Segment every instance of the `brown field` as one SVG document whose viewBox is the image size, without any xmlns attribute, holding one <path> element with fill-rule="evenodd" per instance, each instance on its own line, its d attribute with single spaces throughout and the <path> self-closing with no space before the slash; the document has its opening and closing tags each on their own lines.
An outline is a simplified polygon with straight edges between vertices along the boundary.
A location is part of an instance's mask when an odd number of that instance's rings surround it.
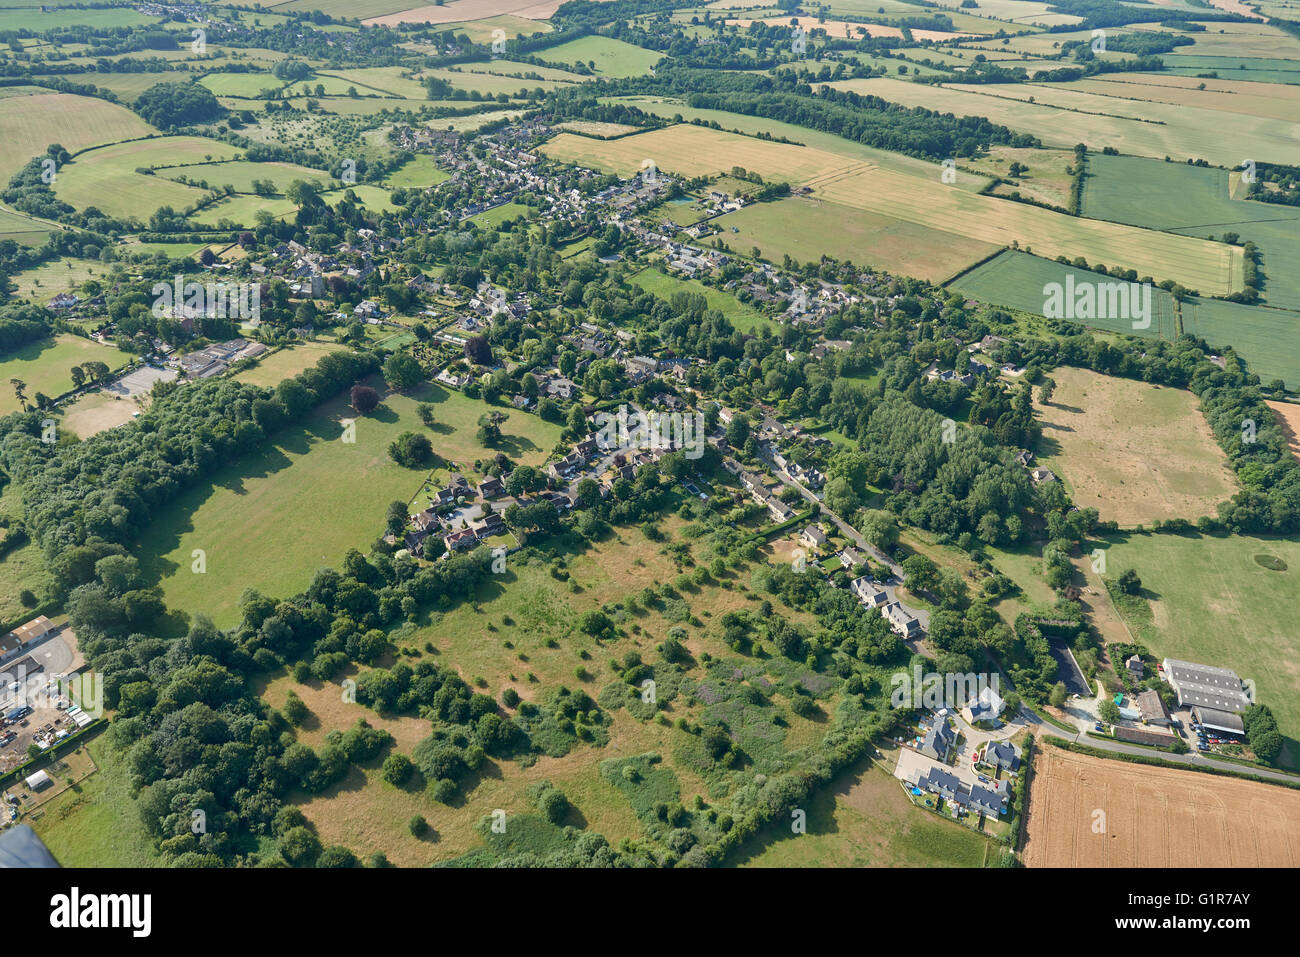
<svg viewBox="0 0 1300 957">
<path fill-rule="evenodd" d="M 452 0 L 446 4 L 421 6 L 401 12 L 362 20 L 365 26 L 392 26 L 404 23 L 424 23 L 443 24 L 477 20 L 505 15 L 533 20 L 547 20 L 552 16 L 563 0 Z"/>
<path fill-rule="evenodd" d="M 1041 208 L 984 196 L 942 184 L 937 164 L 931 177 L 909 174 L 813 147 L 765 141 L 753 137 L 689 125 L 679 125 L 604 142 L 572 134 L 559 134 L 541 148 L 554 159 L 629 175 L 641 169 L 647 159 L 666 171 L 690 176 L 713 175 L 739 165 L 766 178 L 811 188 L 813 201 L 824 201 L 936 229 L 995 246 L 1009 246 L 1013 241 L 1045 257 L 1082 255 L 1090 261 L 1121 263 L 1158 279 L 1173 278 L 1193 288 L 1225 295 L 1241 267 L 1232 268 L 1241 251 L 1219 243 L 1065 215 Z"/>
<path fill-rule="evenodd" d="M 1300 405 L 1273 401 L 1268 401 L 1267 404 L 1274 413 L 1279 426 L 1288 439 L 1289 445 L 1294 455 L 1300 459 Z"/>
<path fill-rule="evenodd" d="M 1300 86 L 1227 79 L 1201 79 L 1196 77 L 1135 73 L 1127 73 L 1063 84 L 1059 88 L 1134 100 L 1200 108 L 1279 121 L 1290 121 L 1300 113 Z M 1131 105 L 1123 104 L 1121 112 L 1131 109 Z"/>
<path fill-rule="evenodd" d="M 131 421 L 134 413 L 142 410 L 143 406 L 132 399 L 126 399 L 105 391 L 100 391 L 85 396 L 68 406 L 63 418 L 63 426 L 83 440 L 98 433 Z"/>
<path fill-rule="evenodd" d="M 796 20 L 806 31 L 824 30 L 830 38 L 850 37 L 856 39 L 864 33 L 872 38 L 883 37 L 902 38 L 902 31 L 899 27 L 879 24 L 820 19 L 816 17 L 771 17 L 758 21 L 741 17 L 727 22 L 746 30 L 753 22 L 761 22 L 769 26 L 787 26 Z M 980 34 L 915 29 L 911 31 L 916 40 L 941 41 L 964 37 L 974 37 Z"/>
<path fill-rule="evenodd" d="M 1037 408 L 1044 432 L 1039 457 L 1068 484 L 1078 507 L 1097 507 L 1103 520 L 1115 520 L 1122 526 L 1145 525 L 1157 519 L 1183 518 L 1194 521 L 1202 515 L 1213 515 L 1217 504 L 1233 495 L 1237 485 L 1192 393 L 1063 366 L 1050 373 L 1058 384 L 1049 406 Z"/>
<path fill-rule="evenodd" d="M 1300 865 L 1300 793 L 1282 787 L 1184 770 L 1137 765 L 1073 753 L 1049 746 L 1039 750 L 1035 758 L 1023 860 L 1027 867 L 1292 867 Z"/>
</svg>

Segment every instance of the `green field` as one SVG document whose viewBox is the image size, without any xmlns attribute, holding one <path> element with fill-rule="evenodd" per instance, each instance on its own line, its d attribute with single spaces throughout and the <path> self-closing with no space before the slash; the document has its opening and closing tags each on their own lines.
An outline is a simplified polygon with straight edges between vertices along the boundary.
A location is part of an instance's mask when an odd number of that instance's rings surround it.
<svg viewBox="0 0 1300 957">
<path fill-rule="evenodd" d="M 447 180 L 450 174 L 438 168 L 432 156 L 420 153 L 390 175 L 386 181 L 388 186 L 393 187 L 427 188 Z"/>
<path fill-rule="evenodd" d="M 1113 579 L 1126 569 L 1134 568 L 1142 581 L 1145 597 L 1121 603 L 1118 609 L 1133 635 L 1158 657 L 1169 656 L 1233 669 L 1240 677 L 1256 681 L 1259 701 L 1271 707 L 1288 742 L 1292 768 L 1300 765 L 1300 643 L 1295 624 L 1300 612 L 1300 542 L 1239 536 L 1221 537 L 1191 537 L 1151 534 L 1098 543 L 1105 550 L 1107 577 Z M 1279 557 L 1290 567 L 1285 571 L 1271 571 L 1254 561 L 1259 554 Z"/>
<path fill-rule="evenodd" d="M 912 804 L 896 778 L 866 759 L 839 776 L 830 786 L 816 791 L 807 802 L 806 834 L 793 835 L 789 822 L 782 819 L 763 830 L 728 859 L 729 864 L 768 868 L 817 867 L 982 867 L 995 852 L 986 838 L 963 826 Z"/>
<path fill-rule="evenodd" d="M 143 119 L 123 107 L 99 99 L 40 90 L 29 94 L 0 98 L 0 181 L 7 185 L 13 174 L 34 157 L 44 153 L 48 145 L 58 142 L 71 152 L 94 145 L 119 141 L 124 138 L 146 135 L 154 131 Z"/>
<path fill-rule="evenodd" d="M 617 77 L 647 76 L 650 68 L 663 58 L 663 54 L 632 45 L 623 41 L 603 36 L 588 36 L 539 51 L 538 55 L 548 62 L 594 64 L 593 70 L 600 76 Z"/>
<path fill-rule="evenodd" d="M 1008 250 L 961 276 L 950 284 L 950 288 L 976 299 L 1042 316 L 1046 297 L 1044 287 L 1050 283 L 1064 284 L 1067 276 L 1073 275 L 1076 283 L 1117 281 L 1098 274 L 1020 252 Z M 1086 325 L 1112 332 L 1147 337 L 1161 337 L 1172 340 L 1176 338 L 1174 306 L 1172 296 L 1157 287 L 1151 293 L 1152 318 L 1150 328 L 1135 329 L 1130 319 L 1095 319 L 1087 321 Z"/>
<path fill-rule="evenodd" d="M 647 268 L 630 279 L 635 285 L 669 302 L 677 292 L 685 291 L 705 295 L 709 308 L 722 313 L 734 327 L 744 332 L 750 332 L 760 327 L 773 327 L 774 323 L 754 308 L 739 301 L 736 297 L 725 291 L 712 288 L 695 280 L 683 279 L 664 274 L 653 268 Z"/>
<path fill-rule="evenodd" d="M 39 33 L 81 26 L 102 29 L 139 26 L 158 22 L 158 18 L 141 13 L 128 7 L 113 7 L 93 9 L 54 9 L 51 4 L 51 9 L 0 9 L 0 31 L 30 30 Z"/>
<path fill-rule="evenodd" d="M 53 231 L 52 227 L 19 214 L 0 208 L 0 241 L 10 239 L 22 245 L 37 246 L 43 243 L 47 236 Z"/>
<path fill-rule="evenodd" d="M 1184 332 L 1202 337 L 1214 348 L 1222 349 L 1231 347 L 1246 360 L 1250 371 L 1258 374 L 1265 383 L 1279 377 L 1294 390 L 1300 383 L 1300 311 L 1250 306 L 1215 300 L 1203 299 L 1182 303 L 1182 325 Z"/>
<path fill-rule="evenodd" d="M 73 366 L 90 361 L 106 362 L 111 368 L 117 368 L 131 357 L 115 347 L 101 344 L 93 340 L 69 334 L 61 334 L 53 338 L 30 343 L 0 357 L 0 416 L 16 411 L 21 408 L 9 380 L 16 378 L 25 382 L 28 402 L 34 402 L 37 393 L 43 393 L 52 399 L 73 388 L 70 371 Z"/>
<path fill-rule="evenodd" d="M 281 433 L 272 447 L 217 474 L 212 481 L 186 493 L 158 514 L 138 545 L 143 565 L 161 580 L 169 607 L 210 614 L 222 627 L 235 623 L 240 593 L 253 581 L 267 594 L 285 598 L 305 588 L 318 567 L 336 567 L 349 547 L 365 549 L 383 533 L 384 511 L 393 500 L 411 501 L 428 472 L 400 467 L 386 454 L 389 443 L 404 430 L 426 431 L 415 412 L 418 401 L 432 402 L 437 423 L 431 436 L 436 453 L 466 469 L 486 451 L 476 441 L 477 418 L 489 407 L 431 383 L 404 395 L 388 395 L 381 410 L 366 417 L 355 416 L 344 393 L 321 406 L 304 424 Z M 500 449 L 520 463 L 539 464 L 559 438 L 560 428 L 524 412 L 511 410 Z M 355 419 L 355 443 L 342 442 L 342 419 Z M 192 572 L 193 549 L 206 551 L 206 573 Z M 250 539 L 249 528 L 261 531 Z"/>
<path fill-rule="evenodd" d="M 267 72 L 255 72 L 251 73 L 212 73 L 201 78 L 199 82 L 218 96 L 230 96 L 248 98 L 258 98 L 264 90 L 279 90 L 284 86 L 284 82 Z"/>
<path fill-rule="evenodd" d="M 1200 237 L 1221 236 L 1230 231 L 1259 245 L 1263 258 L 1262 269 L 1266 278 L 1264 301 L 1281 308 L 1300 309 L 1300 271 L 1293 268 L 1300 256 L 1300 208 L 1229 198 L 1230 171 L 1124 156 L 1091 155 L 1082 199 L 1084 216 Z"/>
<path fill-rule="evenodd" d="M 31 541 L 12 550 L 0 560 L 0 621 L 9 622 L 17 621 L 28 615 L 29 609 L 19 600 L 23 588 L 32 591 L 39 601 L 45 597 L 52 582 L 48 572 L 43 551 L 39 545 Z M 0 514 L 12 519 L 22 519 L 24 511 L 20 493 L 12 483 L 8 483 L 0 491 Z"/>
<path fill-rule="evenodd" d="M 206 182 L 209 188 L 232 187 L 239 193 L 250 194 L 254 192 L 253 181 L 257 180 L 274 182 L 277 192 L 282 194 L 293 181 L 315 182 L 323 188 L 330 188 L 337 185 L 328 172 L 294 164 L 277 162 L 258 163 L 240 160 L 219 163 L 190 165 L 157 169 L 156 176 L 174 180 L 182 177 L 196 183 Z"/>
</svg>

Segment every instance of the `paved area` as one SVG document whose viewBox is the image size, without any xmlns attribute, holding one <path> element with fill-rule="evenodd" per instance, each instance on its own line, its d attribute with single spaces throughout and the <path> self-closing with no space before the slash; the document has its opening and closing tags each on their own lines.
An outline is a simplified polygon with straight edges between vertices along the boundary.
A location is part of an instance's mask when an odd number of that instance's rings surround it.
<svg viewBox="0 0 1300 957">
<path fill-rule="evenodd" d="M 161 369 L 146 365 L 123 376 L 106 386 L 104 391 L 129 397 L 149 394 L 157 381 L 172 381 L 178 378 L 178 373 L 171 369 Z"/>
</svg>

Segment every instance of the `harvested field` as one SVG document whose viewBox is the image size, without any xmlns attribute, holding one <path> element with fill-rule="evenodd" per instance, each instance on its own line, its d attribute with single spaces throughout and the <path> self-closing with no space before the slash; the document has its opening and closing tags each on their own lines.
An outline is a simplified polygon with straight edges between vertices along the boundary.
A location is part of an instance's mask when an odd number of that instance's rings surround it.
<svg viewBox="0 0 1300 957">
<path fill-rule="evenodd" d="M 548 20 L 555 12 L 563 0 L 453 0 L 445 4 L 421 6 L 363 20 L 365 26 L 392 26 L 404 23 L 423 23 L 444 24 L 477 20 L 505 15 L 532 20 Z M 350 13 L 344 12 L 344 16 L 356 16 L 355 12 Z"/>
<path fill-rule="evenodd" d="M 1282 787 L 1189 771 L 1132 764 L 1060 750 L 1048 745 L 1036 755 L 1029 802 L 1027 839 L 1022 856 L 1027 867 L 1293 867 L 1300 864 L 1300 793 Z"/>
<path fill-rule="evenodd" d="M 1097 507 L 1103 520 L 1114 520 L 1124 527 L 1179 517 L 1194 521 L 1202 515 L 1213 515 L 1217 504 L 1233 495 L 1237 485 L 1192 393 L 1104 375 L 1088 370 L 1061 366 L 1050 373 L 1058 385 L 1050 404 L 1038 410 L 1043 426 L 1042 459 L 1069 483 L 1080 508 Z"/>
<path fill-rule="evenodd" d="M 1287 437 L 1292 453 L 1300 459 L 1300 405 L 1269 400 L 1266 404 L 1272 409 L 1282 430 Z"/>
</svg>

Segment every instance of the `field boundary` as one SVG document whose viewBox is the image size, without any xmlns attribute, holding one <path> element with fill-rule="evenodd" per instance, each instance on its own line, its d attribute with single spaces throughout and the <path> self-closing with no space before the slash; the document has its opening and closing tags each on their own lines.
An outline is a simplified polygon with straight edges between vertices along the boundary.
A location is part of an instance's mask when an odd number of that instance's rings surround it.
<svg viewBox="0 0 1300 957">
<path fill-rule="evenodd" d="M 1258 783 L 1270 784 L 1295 790 L 1300 790 L 1300 778 L 1278 769 L 1268 769 L 1277 773 L 1294 777 L 1295 781 L 1283 781 L 1246 772 L 1232 771 L 1194 763 L 1173 762 L 1150 756 L 1111 751 L 1069 741 L 1050 735 L 1045 735 L 1043 740 L 1061 749 L 1094 757 L 1125 762 L 1163 767 L 1175 770 L 1188 770 L 1225 777 L 1236 778 Z"/>
</svg>

